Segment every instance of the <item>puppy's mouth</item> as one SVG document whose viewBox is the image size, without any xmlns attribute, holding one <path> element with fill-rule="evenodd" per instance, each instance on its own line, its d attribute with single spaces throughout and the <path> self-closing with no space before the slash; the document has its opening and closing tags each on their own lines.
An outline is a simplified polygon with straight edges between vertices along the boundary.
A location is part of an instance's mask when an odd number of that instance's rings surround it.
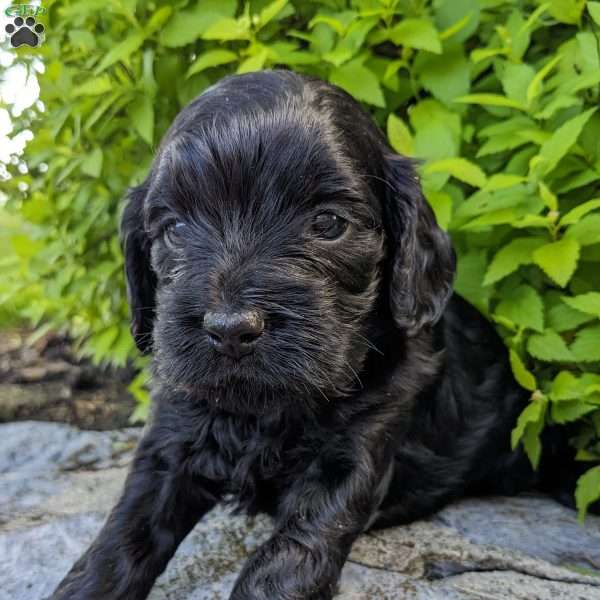
<svg viewBox="0 0 600 600">
<path fill-rule="evenodd" d="M 259 415 L 266 414 L 270 412 L 288 410 L 291 404 L 301 405 L 301 398 L 296 394 L 292 394 L 290 387 L 272 386 L 253 380 L 243 379 L 230 376 L 216 383 L 210 383 L 205 382 L 191 385 L 184 385 L 179 388 L 187 393 L 192 401 L 204 403 L 216 410 L 236 414 Z"/>
</svg>

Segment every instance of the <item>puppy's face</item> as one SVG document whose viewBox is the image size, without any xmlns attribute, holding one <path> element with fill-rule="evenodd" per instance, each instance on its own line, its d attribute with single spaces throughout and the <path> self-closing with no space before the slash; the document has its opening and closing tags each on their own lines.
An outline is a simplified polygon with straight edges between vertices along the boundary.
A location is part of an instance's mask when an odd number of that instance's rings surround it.
<svg viewBox="0 0 600 600">
<path fill-rule="evenodd" d="M 381 137 L 356 105 L 335 88 L 325 88 L 341 110 L 353 109 L 358 133 L 343 132 L 346 114 L 334 115 L 336 105 L 316 108 L 317 92 L 307 93 L 309 82 L 295 75 L 272 73 L 229 79 L 202 96 L 179 116 L 164 140 L 148 180 L 133 192 L 124 219 L 126 262 L 134 320 L 134 332 L 140 345 L 147 347 L 151 337 L 158 378 L 233 412 L 261 412 L 294 403 L 304 406 L 347 395 L 361 386 L 360 374 L 370 344 L 372 318 L 383 292 L 393 294 L 385 277 L 393 277 L 394 265 L 385 259 L 394 251 L 393 231 L 383 223 L 391 218 L 383 199 L 387 185 Z M 405 172 L 408 186 L 413 173 Z"/>
</svg>

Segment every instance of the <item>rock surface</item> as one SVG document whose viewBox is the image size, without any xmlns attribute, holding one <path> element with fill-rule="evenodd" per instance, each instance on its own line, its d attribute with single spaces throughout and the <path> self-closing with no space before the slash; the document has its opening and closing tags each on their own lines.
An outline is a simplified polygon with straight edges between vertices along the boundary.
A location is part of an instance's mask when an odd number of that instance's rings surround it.
<svg viewBox="0 0 600 600">
<path fill-rule="evenodd" d="M 344 600 L 400 599 L 416 600 L 600 600 L 600 517 L 589 517 L 581 528 L 572 512 L 549 499 L 530 495 L 513 498 L 468 499 L 450 506 L 428 520 L 406 526 L 366 534 L 357 541 L 343 573 L 339 597 Z M 96 534 L 118 494 L 140 430 L 84 432 L 65 425 L 27 422 L 0 425 L 0 600 L 40 600 L 47 596 Z M 151 594 L 151 600 L 202 600 L 226 598 L 245 557 L 270 534 L 268 519 L 258 518 L 251 525 L 242 517 L 232 517 L 222 508 L 210 513 L 185 540 Z"/>
</svg>

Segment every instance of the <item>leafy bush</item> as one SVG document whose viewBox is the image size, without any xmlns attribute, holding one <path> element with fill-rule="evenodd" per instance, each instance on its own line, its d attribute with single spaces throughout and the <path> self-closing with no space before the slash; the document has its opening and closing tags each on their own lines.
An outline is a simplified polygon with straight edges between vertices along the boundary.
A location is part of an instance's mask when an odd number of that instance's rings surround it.
<svg viewBox="0 0 600 600">
<path fill-rule="evenodd" d="M 370 109 L 397 151 L 423 160 L 423 184 L 440 223 L 451 231 L 459 256 L 456 289 L 495 322 L 508 347 L 513 369 L 519 383 L 533 394 L 513 433 L 513 445 L 522 442 L 534 466 L 540 461 L 540 432 L 547 423 L 571 424 L 579 460 L 597 463 L 600 458 L 600 117 L 598 108 L 600 79 L 600 3 L 581 0 L 387 0 L 253 1 L 240 7 L 235 0 L 181 0 L 177 2 L 121 0 L 64 0 L 50 4 L 46 41 L 39 51 L 46 68 L 38 77 L 45 111 L 34 107 L 15 119 L 18 131 L 30 127 L 36 135 L 25 151 L 26 175 L 11 165 L 9 208 L 24 222 L 10 237 L 12 255 L 5 259 L 4 298 L 20 299 L 16 306 L 23 317 L 55 327 L 67 327 L 94 359 L 122 363 L 135 352 L 129 333 L 116 223 L 124 189 L 144 177 L 154 148 L 180 107 L 225 74 L 278 66 L 315 74 L 346 89 Z M 578 481 L 577 502 L 582 516 L 590 502 L 600 496 L 600 466 L 594 466 Z M 35 59 L 20 54 L 19 60 L 32 69 Z"/>
</svg>

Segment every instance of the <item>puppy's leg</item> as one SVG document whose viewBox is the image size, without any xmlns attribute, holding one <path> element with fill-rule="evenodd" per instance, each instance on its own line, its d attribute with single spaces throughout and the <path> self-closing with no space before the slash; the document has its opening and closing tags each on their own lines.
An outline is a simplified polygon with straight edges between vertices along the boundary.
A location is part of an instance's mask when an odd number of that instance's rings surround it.
<svg viewBox="0 0 600 600">
<path fill-rule="evenodd" d="M 156 579 L 164 569 L 180 543 L 197 522 L 217 502 L 218 492 L 206 481 L 193 480 L 187 465 L 188 459 L 183 443 L 179 441 L 171 441 L 157 428 L 153 428 L 141 442 L 126 482 L 124 492 L 97 538 L 68 574 L 51 597 L 52 600 L 141 600 L 147 597 Z"/>
<path fill-rule="evenodd" d="M 371 436 L 373 432 L 355 431 L 332 441 L 320 453 L 304 474 L 291 487 L 280 505 L 275 534 L 250 557 L 238 578 L 230 600 L 328 600 L 333 597 L 342 568 L 352 544 L 361 532 L 367 528 L 385 492 L 392 462 L 392 453 L 387 445 L 384 431 Z"/>
</svg>

